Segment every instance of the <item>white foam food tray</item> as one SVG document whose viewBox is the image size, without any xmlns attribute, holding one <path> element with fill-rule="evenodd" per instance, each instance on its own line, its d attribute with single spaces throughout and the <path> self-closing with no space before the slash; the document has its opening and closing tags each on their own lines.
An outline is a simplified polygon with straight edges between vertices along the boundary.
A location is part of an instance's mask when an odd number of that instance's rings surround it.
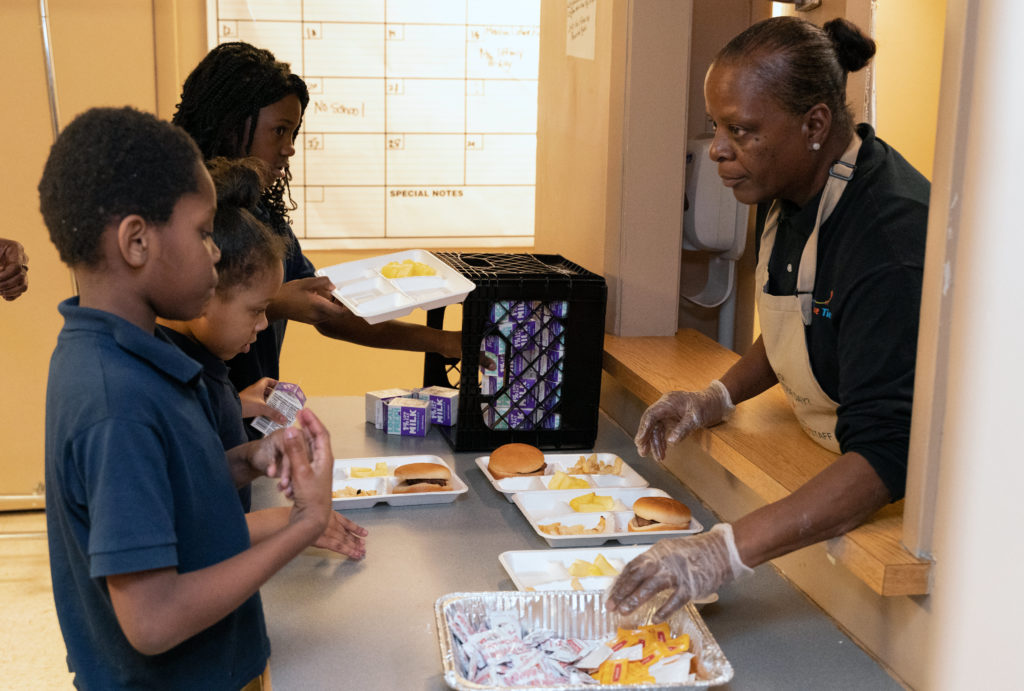
<svg viewBox="0 0 1024 691">
<path fill-rule="evenodd" d="M 668 536 L 678 536 L 701 532 L 704 528 L 697 519 L 691 518 L 690 526 L 684 530 L 667 530 L 640 532 L 628 532 L 628 523 L 633 518 L 632 505 L 638 498 L 652 496 L 669 497 L 662 489 L 649 488 L 624 488 L 565 490 L 553 490 L 545 492 L 518 493 L 513 496 L 513 502 L 520 510 L 538 535 L 553 547 L 573 547 L 596 546 L 615 539 L 622 544 L 651 543 Z M 569 504 L 571 499 L 592 492 L 599 496 L 610 496 L 614 501 L 613 509 L 602 512 L 577 512 Z M 564 526 L 582 525 L 584 529 L 595 529 L 603 516 L 605 520 L 605 531 L 600 533 L 565 535 L 550 534 L 541 530 L 539 526 L 560 523 Z"/>
<path fill-rule="evenodd" d="M 338 264 L 317 270 L 316 275 L 328 277 L 334 285 L 333 296 L 355 314 L 372 324 L 407 315 L 417 308 L 427 310 L 462 301 L 476 287 L 470 280 L 426 250 L 406 250 L 400 252 Z M 402 262 L 408 259 L 427 265 L 437 272 L 431 276 L 413 276 L 402 278 L 385 278 L 380 271 L 390 262 Z"/>
<path fill-rule="evenodd" d="M 511 503 L 514 494 L 542 491 L 546 491 L 556 471 L 566 472 L 584 457 L 596 456 L 598 463 L 612 464 L 619 458 L 616 454 L 598 453 L 596 454 L 545 454 L 546 467 L 544 475 L 495 479 L 488 470 L 489 456 L 475 458 L 476 463 L 495 489 L 504 494 Z M 650 484 L 631 467 L 623 461 L 620 474 L 573 474 L 569 477 L 586 480 L 594 491 L 610 488 L 646 487 Z"/>
<path fill-rule="evenodd" d="M 380 503 L 396 506 L 454 502 L 457 496 L 466 492 L 469 488 L 456 474 L 453 468 L 440 457 L 432 455 L 407 455 L 409 456 L 376 457 L 349 459 L 336 459 L 333 473 L 332 492 L 342 490 L 347 487 L 363 492 L 372 491 L 375 495 L 358 495 L 349 497 L 333 498 L 332 503 L 334 510 L 344 510 L 368 508 Z M 393 489 L 397 483 L 394 473 L 395 468 L 412 463 L 432 463 L 446 466 L 452 471 L 451 490 L 417 493 L 394 493 Z M 368 477 L 352 477 L 352 468 L 366 468 L 375 469 L 378 462 L 387 464 L 388 474 L 384 476 Z"/>
<path fill-rule="evenodd" d="M 573 590 L 573 577 L 569 572 L 569 567 L 577 560 L 593 563 L 600 554 L 619 572 L 634 558 L 648 549 L 650 544 L 642 545 L 558 549 L 506 551 L 499 555 L 499 561 L 509 575 L 517 589 L 521 591 Z M 612 584 L 615 576 L 582 576 L 577 578 L 578 585 L 585 591 L 604 591 Z"/>
</svg>

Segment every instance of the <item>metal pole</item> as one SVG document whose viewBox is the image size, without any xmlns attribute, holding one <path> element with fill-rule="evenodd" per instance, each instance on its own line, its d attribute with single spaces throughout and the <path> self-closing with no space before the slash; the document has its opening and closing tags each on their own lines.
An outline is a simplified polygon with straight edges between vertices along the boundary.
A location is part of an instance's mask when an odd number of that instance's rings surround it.
<svg viewBox="0 0 1024 691">
<path fill-rule="evenodd" d="M 54 141 L 60 132 L 57 95 L 51 48 L 51 42 L 49 30 L 47 0 L 40 0 L 40 19 L 47 80 L 50 111 Z"/>
<path fill-rule="evenodd" d="M 49 28 L 48 0 L 40 0 L 40 21 L 47 81 L 51 121 L 54 141 L 55 142 L 60 130 L 60 124 L 58 104 L 58 100 L 52 54 L 52 47 Z M 72 293 L 77 294 L 77 283 L 73 270 L 70 274 Z"/>
</svg>

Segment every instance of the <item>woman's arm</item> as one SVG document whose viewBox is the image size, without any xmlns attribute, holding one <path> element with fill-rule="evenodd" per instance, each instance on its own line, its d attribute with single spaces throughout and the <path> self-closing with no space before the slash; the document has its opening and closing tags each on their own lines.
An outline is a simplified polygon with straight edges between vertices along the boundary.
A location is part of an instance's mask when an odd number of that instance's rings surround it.
<svg viewBox="0 0 1024 691">
<path fill-rule="evenodd" d="M 881 480 L 864 458 L 855 453 L 847 453 L 788 497 L 756 510 L 732 524 L 718 524 L 709 531 L 693 536 L 663 539 L 627 565 L 611 587 L 606 605 L 612 610 L 630 613 L 660 590 L 673 589 L 671 596 L 654 615 L 654 621 L 662 621 L 672 612 L 692 599 L 713 593 L 721 586 L 767 560 L 842 534 L 854 528 L 889 501 L 890 497 Z"/>
<path fill-rule="evenodd" d="M 785 498 L 762 507 L 739 519 L 732 526 L 739 554 L 744 564 L 751 567 L 806 546 L 841 535 L 860 525 L 874 513 L 889 503 L 891 499 L 889 492 L 876 472 L 862 455 L 852 452 L 841 456 L 823 471 Z"/>
<path fill-rule="evenodd" d="M 677 443 L 695 430 L 718 424 L 730 416 L 736 404 L 755 396 L 775 384 L 777 380 L 767 358 L 762 340 L 760 336 L 741 358 L 719 380 L 713 381 L 704 391 L 672 391 L 664 394 L 643 413 L 634 440 L 640 456 L 652 455 L 658 462 L 664 459 L 668 445 Z"/>
<path fill-rule="evenodd" d="M 720 379 L 730 393 L 731 400 L 734 405 L 751 398 L 763 392 L 778 382 L 776 375 L 770 364 L 766 354 L 762 336 L 759 336 L 746 352 Z"/>
</svg>

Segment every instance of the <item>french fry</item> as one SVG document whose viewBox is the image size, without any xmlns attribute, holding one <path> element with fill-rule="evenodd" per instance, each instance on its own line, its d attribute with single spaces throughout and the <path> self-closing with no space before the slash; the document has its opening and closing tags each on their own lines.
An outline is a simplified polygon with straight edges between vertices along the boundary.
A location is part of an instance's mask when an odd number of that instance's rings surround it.
<svg viewBox="0 0 1024 691">
<path fill-rule="evenodd" d="M 540 524 L 536 527 L 543 533 L 562 536 L 569 535 L 598 534 L 606 532 L 607 523 L 605 517 L 601 516 L 597 524 L 594 528 L 587 529 L 580 525 L 576 525 L 566 526 L 559 522 L 548 524 Z"/>
<path fill-rule="evenodd" d="M 332 492 L 332 498 L 336 499 L 341 498 L 349 498 L 359 496 L 377 496 L 377 490 L 358 490 L 350 486 L 347 486 Z"/>
<path fill-rule="evenodd" d="M 566 471 L 569 474 L 596 474 L 621 475 L 623 461 L 617 457 L 613 463 L 609 464 L 598 460 L 596 452 L 587 456 L 581 455 L 576 463 Z"/>
</svg>

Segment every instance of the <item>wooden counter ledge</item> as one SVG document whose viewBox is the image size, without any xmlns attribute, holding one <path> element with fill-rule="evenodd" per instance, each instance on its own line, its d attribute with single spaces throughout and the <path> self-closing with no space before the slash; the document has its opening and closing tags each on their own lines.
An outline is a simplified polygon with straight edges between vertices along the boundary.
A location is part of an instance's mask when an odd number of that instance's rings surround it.
<svg viewBox="0 0 1024 691">
<path fill-rule="evenodd" d="M 716 461 L 767 503 L 783 498 L 826 467 L 836 456 L 817 445 L 802 431 L 780 388 L 777 386 L 739 406 L 728 423 L 698 432 L 693 440 Z M 605 334 L 603 369 L 644 405 L 650 405 L 665 391 L 682 389 L 699 390 L 728 369 L 740 357 L 695 330 L 683 329 L 673 337 L 623 338 Z M 928 594 L 930 562 L 914 557 L 901 543 L 903 501 L 882 509 L 868 522 L 847 534 L 829 541 L 828 552 L 877 593 L 886 596 Z"/>
</svg>

